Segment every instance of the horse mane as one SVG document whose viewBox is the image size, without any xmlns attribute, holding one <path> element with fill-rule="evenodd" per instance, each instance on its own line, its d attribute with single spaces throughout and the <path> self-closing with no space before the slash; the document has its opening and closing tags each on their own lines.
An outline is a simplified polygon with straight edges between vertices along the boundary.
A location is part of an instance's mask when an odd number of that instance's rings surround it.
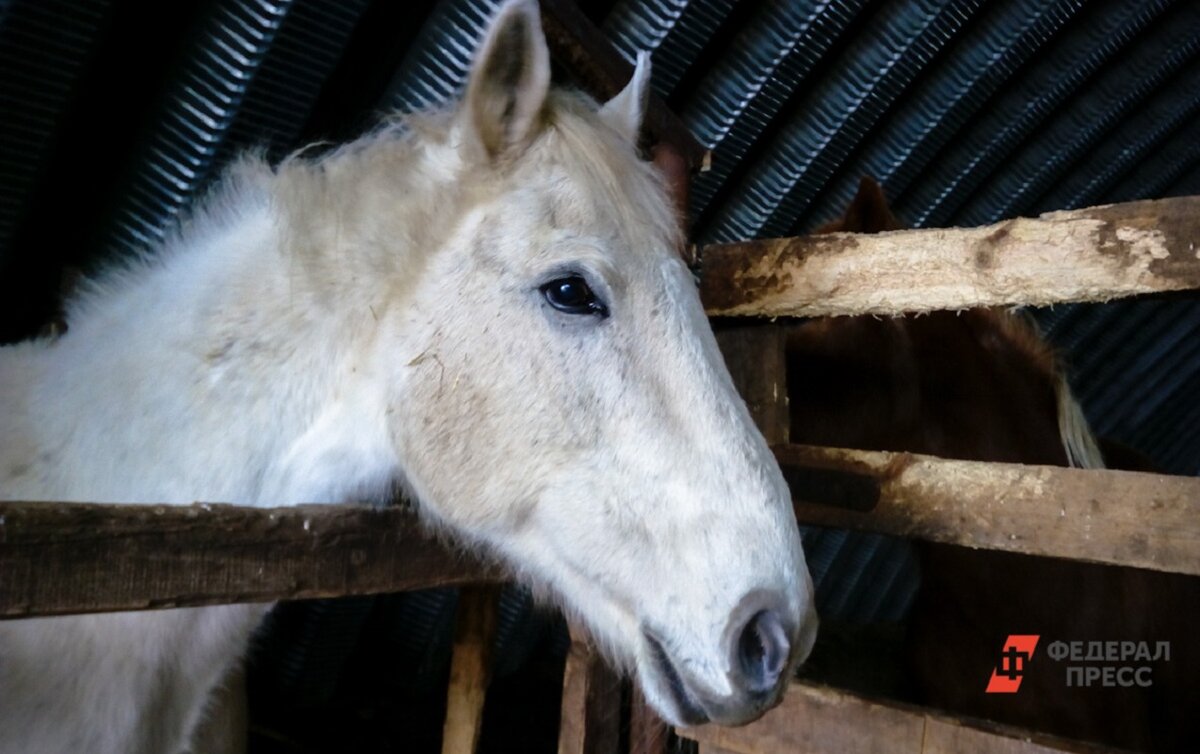
<svg viewBox="0 0 1200 754">
<path fill-rule="evenodd" d="M 981 309 L 979 314 L 990 317 L 992 325 L 1007 341 L 1012 348 L 1023 355 L 1053 385 L 1056 401 L 1058 428 L 1069 466 L 1086 469 L 1106 468 L 1099 444 L 1081 407 L 1070 388 L 1065 367 L 1058 352 L 1045 339 L 1032 315 L 1025 311 L 1002 309 Z"/>
<path fill-rule="evenodd" d="M 971 310 L 971 314 L 985 330 L 994 334 L 1012 351 L 1020 355 L 1053 388 L 1060 438 L 1069 466 L 1092 469 L 1105 467 L 1101 450 L 1080 405 L 1071 390 L 1060 355 L 1045 339 L 1032 315 L 1015 309 L 979 308 Z M 874 233 L 903 229 L 909 227 L 894 214 L 881 185 L 872 176 L 862 176 L 856 193 L 842 216 L 817 227 L 816 233 L 854 232 Z"/>
<path fill-rule="evenodd" d="M 663 177 L 597 115 L 598 104 L 586 94 L 570 90 L 552 89 L 542 114 L 544 127 L 521 159 L 475 171 L 464 168 L 457 110 L 450 108 L 386 116 L 374 130 L 354 141 L 331 150 L 319 143 L 300 148 L 273 167 L 258 150 L 244 153 L 228 165 L 211 188 L 169 229 L 160 245 L 135 250 L 80 285 L 65 307 L 67 322 L 85 322 L 97 307 L 115 299 L 152 269 L 174 264 L 206 243 L 258 213 L 270 213 L 293 290 L 302 287 L 321 301 L 336 302 L 341 296 L 358 295 L 347 284 L 355 280 L 387 281 L 389 300 L 403 300 L 431 250 L 439 248 L 458 225 L 457 219 L 482 201 L 511 189 L 512 183 L 553 165 L 581 184 L 586 195 L 597 198 L 591 209 L 614 214 L 626 244 L 636 248 L 652 239 L 678 244 L 680 231 L 667 201 L 648 192 L 666 192 Z"/>
<path fill-rule="evenodd" d="M 276 169 L 276 195 L 291 232 L 290 252 L 303 259 L 328 258 L 328 250 L 344 246 L 346 227 L 375 227 L 378 238 L 361 241 L 358 254 L 365 252 L 375 274 L 396 273 L 398 260 L 415 265 L 425 250 L 438 248 L 456 223 L 436 221 L 438 217 L 452 219 L 479 202 L 510 190 L 513 183 L 553 165 L 565 170 L 569 178 L 582 184 L 601 210 L 614 213 L 629 244 L 643 241 L 646 233 L 674 238 L 679 232 L 673 220 L 660 196 L 647 196 L 647 185 L 663 191 L 663 180 L 648 162 L 638 159 L 630 145 L 597 117 L 598 104 L 588 95 L 572 90 L 552 89 L 542 115 L 543 129 L 521 158 L 491 169 L 471 171 L 467 181 L 453 179 L 463 173 L 457 110 L 447 109 L 392 116 L 373 132 L 326 155 L 311 159 L 301 149 Z M 355 223 L 355 217 L 374 212 L 371 223 Z M 397 254 L 397 249 L 407 250 L 409 259 Z"/>
</svg>

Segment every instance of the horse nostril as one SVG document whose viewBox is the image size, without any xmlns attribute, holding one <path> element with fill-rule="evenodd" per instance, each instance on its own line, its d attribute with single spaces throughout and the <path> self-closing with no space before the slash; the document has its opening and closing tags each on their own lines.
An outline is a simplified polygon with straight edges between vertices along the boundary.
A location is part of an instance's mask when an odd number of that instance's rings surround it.
<svg viewBox="0 0 1200 754">
<path fill-rule="evenodd" d="M 779 614 L 773 610 L 764 610 L 755 614 L 742 630 L 738 640 L 738 659 L 749 690 L 758 693 L 769 692 L 775 688 L 787 664 L 790 651 L 790 641 Z"/>
</svg>

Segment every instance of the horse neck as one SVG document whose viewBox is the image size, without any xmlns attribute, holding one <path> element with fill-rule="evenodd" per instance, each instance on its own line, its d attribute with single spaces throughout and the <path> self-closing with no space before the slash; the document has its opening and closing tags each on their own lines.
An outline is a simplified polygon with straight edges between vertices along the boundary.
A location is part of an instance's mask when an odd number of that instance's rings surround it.
<svg viewBox="0 0 1200 754">
<path fill-rule="evenodd" d="M 197 499 L 267 505 L 318 502 L 340 493 L 317 470 L 323 449 L 313 447 L 315 427 L 323 422 L 328 443 L 336 442 L 341 430 L 330 414 L 331 398 L 357 344 L 350 333 L 361 332 L 321 301 L 304 265 L 287 255 L 279 227 L 266 202 L 223 222 L 209 222 L 148 267 L 112 278 L 75 309 L 67 336 L 41 351 L 35 410 L 42 454 L 71 474 L 44 474 L 45 494 L 81 499 L 187 503 Z"/>
</svg>

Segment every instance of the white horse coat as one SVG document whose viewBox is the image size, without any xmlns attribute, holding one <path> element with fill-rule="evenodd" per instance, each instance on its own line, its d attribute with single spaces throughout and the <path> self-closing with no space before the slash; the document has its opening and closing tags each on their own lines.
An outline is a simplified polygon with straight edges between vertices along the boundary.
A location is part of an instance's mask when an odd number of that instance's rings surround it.
<svg viewBox="0 0 1200 754">
<path fill-rule="evenodd" d="M 776 702 L 791 671 L 810 649 L 815 628 L 811 591 L 785 482 L 727 375 L 687 269 L 676 256 L 677 227 L 661 180 L 633 147 L 649 78 L 644 59 L 628 89 L 601 109 L 583 96 L 549 90 L 549 62 L 535 3 L 517 0 L 500 10 L 477 57 L 463 102 L 451 110 L 392 123 L 320 159 L 293 158 L 274 169 L 255 159 L 242 160 L 164 248 L 91 286 L 69 309 L 70 332 L 57 341 L 20 344 L 0 350 L 0 497 L 30 499 L 186 504 L 198 500 L 266 506 L 386 498 L 401 487 L 431 524 L 509 564 L 520 576 L 585 623 L 615 662 L 637 676 L 652 704 L 671 722 L 742 722 Z M 0 753 L 9 754 L 172 752 L 186 750 L 214 687 L 239 661 L 267 606 L 245 605 L 0 622 Z"/>
</svg>

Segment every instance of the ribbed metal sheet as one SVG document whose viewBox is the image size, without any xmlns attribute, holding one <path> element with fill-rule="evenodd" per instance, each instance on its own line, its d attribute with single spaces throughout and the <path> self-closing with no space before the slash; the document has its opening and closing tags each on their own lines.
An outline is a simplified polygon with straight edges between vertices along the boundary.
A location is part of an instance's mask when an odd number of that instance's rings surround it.
<svg viewBox="0 0 1200 754">
<path fill-rule="evenodd" d="M 942 2 L 909 2 L 884 4 L 832 64 L 827 75 L 789 113 L 786 121 L 739 183 L 724 207 L 701 230 L 702 241 L 721 241 L 786 235 L 802 212 L 923 69 L 944 48 L 982 3 L 974 0 L 946 0 Z"/>
<path fill-rule="evenodd" d="M 927 72 L 923 82 L 899 100 L 886 125 L 865 142 L 857 156 L 814 198 L 810 209 L 793 226 L 804 229 L 838 216 L 857 189 L 859 175 L 871 175 L 889 188 L 892 197 L 903 197 L 950 140 L 954 138 L 983 109 L 1000 88 L 1073 18 L 1086 0 L 1055 2 L 1031 0 L 1024 2 L 986 4 L 977 23 L 966 29 L 948 48 L 944 57 Z"/>
<path fill-rule="evenodd" d="M 114 214 L 114 226 L 107 239 L 111 253 L 153 246 L 234 154 L 248 148 L 262 148 L 277 157 L 299 145 L 295 141 L 324 82 L 331 74 L 358 19 L 368 5 L 367 0 L 297 3 L 292 0 L 225 0 L 212 5 L 161 108 L 144 150 L 138 159 L 122 205 Z"/>
<path fill-rule="evenodd" d="M 194 41 L 146 145 L 146 152 L 134 167 L 135 173 L 114 216 L 115 228 L 109 241 L 114 254 L 153 247 L 162 240 L 173 221 L 212 178 L 215 165 L 233 123 L 244 107 L 247 88 L 259 69 L 292 3 L 288 0 L 227 0 L 214 4 Z"/>
<path fill-rule="evenodd" d="M 679 111 L 693 133 L 714 152 L 712 170 L 697 177 L 692 187 L 692 208 L 698 232 L 703 236 L 706 216 L 723 211 L 713 205 L 734 174 L 744 169 L 742 162 L 772 124 L 784 112 L 797 90 L 804 86 L 822 58 L 852 23 L 864 3 L 855 1 L 824 3 L 801 2 L 761 4 L 746 24 L 713 62 L 711 69 L 684 101 Z"/>
<path fill-rule="evenodd" d="M 60 128 L 60 122 L 77 90 L 88 60 L 93 53 L 100 29 L 110 9 L 108 0 L 47 0 L 39 3 L 7 2 L 0 4 L 0 106 L 4 115 L 0 120 L 0 270 L 4 270 L 13 236 L 26 209 L 31 192 Z"/>
<path fill-rule="evenodd" d="M 1200 77 L 1200 4 L 1191 2 L 1165 15 L 1156 23 L 1159 32 L 1152 41 L 1140 41 L 1123 50 L 1118 65 L 1112 65 L 1094 75 L 1083 90 L 1077 91 L 1038 127 L 1037 137 L 1006 155 L 1002 165 L 971 197 L 969 203 L 952 216 L 953 224 L 978 225 L 1027 212 L 1042 194 L 1060 181 L 1081 160 L 1090 164 L 1103 139 L 1123 122 L 1136 125 L 1156 93 L 1167 95 L 1162 105 L 1167 121 L 1176 120 L 1176 111 L 1195 110 Z"/>
<path fill-rule="evenodd" d="M 972 193 L 1011 157 L 1015 149 L 1036 133 L 1043 123 L 1069 99 L 1086 88 L 1097 71 L 1119 59 L 1129 45 L 1138 43 L 1139 35 L 1170 3 L 1159 0 L 1101 3 L 1089 7 L 1089 13 L 1078 15 L 1062 34 L 1048 41 L 1031 65 L 1017 72 L 962 134 L 939 152 L 919 181 L 897 196 L 896 207 L 910 223 L 920 227 L 936 227 L 950 223 L 956 210 L 971 199 Z"/>
<path fill-rule="evenodd" d="M 734 10 L 736 0 L 713 0 L 704 4 L 685 0 L 667 0 L 648 2 L 641 0 L 624 0 L 617 3 L 604 20 L 603 27 L 619 51 L 632 63 L 639 51 L 653 51 L 652 85 L 664 97 L 670 97 L 684 76 L 690 71 L 703 66 L 704 62 L 698 58 L 705 45 L 715 36 Z"/>
<path fill-rule="evenodd" d="M 387 105 L 402 112 L 412 112 L 445 102 L 465 85 L 466 75 L 475 49 L 482 37 L 488 21 L 499 4 L 499 0 L 458 0 L 439 3 L 426 20 L 421 34 L 406 56 L 396 75 Z"/>
</svg>

